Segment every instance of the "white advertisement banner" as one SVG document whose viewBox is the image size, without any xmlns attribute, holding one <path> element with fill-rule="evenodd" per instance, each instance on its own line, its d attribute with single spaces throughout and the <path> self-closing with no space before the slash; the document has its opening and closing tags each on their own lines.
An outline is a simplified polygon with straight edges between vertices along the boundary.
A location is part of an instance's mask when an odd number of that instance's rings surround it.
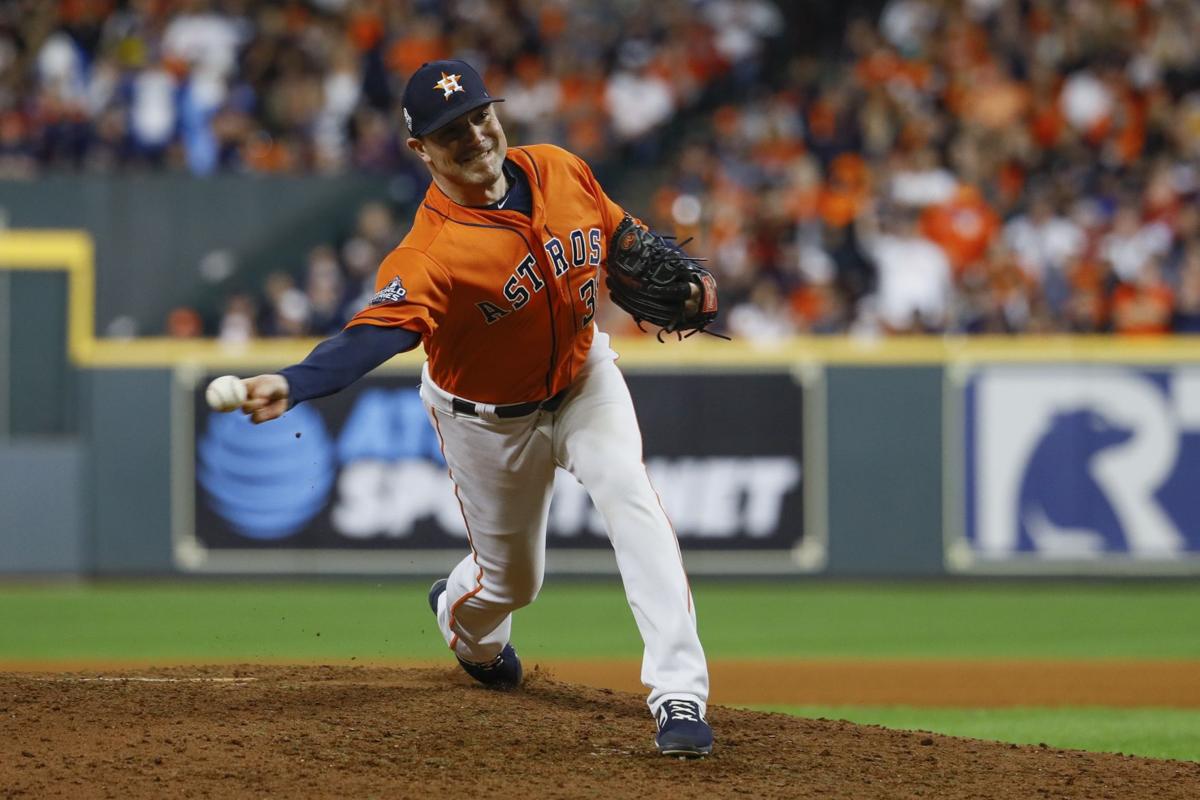
<svg viewBox="0 0 1200 800">
<path fill-rule="evenodd" d="M 1080 568 L 1125 566 L 1200 568 L 1200 368 L 1147 369 L 1106 365 L 1062 365 L 1041 367 L 990 367 L 972 372 L 962 385 L 962 535 L 952 536 L 948 553 L 950 568 L 969 569 L 994 565 L 1038 564 Z"/>
</svg>

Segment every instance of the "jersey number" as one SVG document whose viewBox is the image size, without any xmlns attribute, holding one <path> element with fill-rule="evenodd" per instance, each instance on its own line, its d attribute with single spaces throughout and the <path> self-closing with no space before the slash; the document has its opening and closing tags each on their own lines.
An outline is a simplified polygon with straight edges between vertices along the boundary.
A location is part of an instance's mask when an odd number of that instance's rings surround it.
<svg viewBox="0 0 1200 800">
<path fill-rule="evenodd" d="M 582 284 L 579 290 L 579 294 L 587 308 L 587 313 L 581 321 L 581 328 L 586 326 L 592 321 L 595 311 L 595 278 L 589 278 L 586 282 Z"/>
</svg>

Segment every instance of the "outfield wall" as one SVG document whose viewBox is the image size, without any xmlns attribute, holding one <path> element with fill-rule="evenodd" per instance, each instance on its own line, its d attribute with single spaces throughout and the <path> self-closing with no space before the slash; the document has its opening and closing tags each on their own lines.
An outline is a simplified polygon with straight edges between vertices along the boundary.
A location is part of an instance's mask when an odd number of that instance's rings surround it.
<svg viewBox="0 0 1200 800">
<path fill-rule="evenodd" d="M 1191 410 L 1200 371 L 1189 367 L 986 366 L 953 379 L 945 367 L 809 365 L 802 370 L 679 370 L 637 364 L 625 367 L 646 430 L 647 464 L 677 525 L 689 568 L 696 574 L 815 574 L 835 576 L 939 576 L 949 574 L 1162 574 L 1194 571 L 1198 549 L 1193 485 L 1200 472 L 1200 442 Z M 6 573 L 432 573 L 444 569 L 466 547 L 444 473 L 415 402 L 416 372 L 401 365 L 272 426 L 250 427 L 239 415 L 211 415 L 199 397 L 207 369 L 117 368 L 80 370 L 79 435 L 17 436 L 0 445 L 0 565 Z M 613 564 L 600 528 L 578 486 L 568 481 L 557 497 L 551 523 L 551 570 L 575 573 L 609 572 Z M 317 486 L 316 496 L 295 496 L 296 480 Z M 266 495 L 244 489 L 270 480 Z M 229 461 L 231 445 L 243 461 Z"/>
<path fill-rule="evenodd" d="M 299 177 L 222 175 L 199 180 L 187 175 L 151 174 L 137 176 L 45 175 L 34 181 L 0 181 L 0 223 L 15 229 L 80 229 L 89 231 L 101 269 L 96 276 L 94 304 L 95 333 L 102 336 L 119 320 L 121 328 L 132 324 L 140 334 L 155 334 L 164 330 L 166 312 L 177 304 L 198 307 L 205 313 L 219 312 L 223 297 L 235 290 L 260 288 L 266 272 L 303 265 L 311 247 L 336 240 L 352 229 L 361 204 L 378 198 L 402 204 L 420 195 L 415 176 L 403 172 L 391 177 L 351 175 L 316 180 Z"/>
<path fill-rule="evenodd" d="M 950 574 L 1188 574 L 1200 567 L 1200 501 L 1193 489 L 1200 475 L 1200 350 L 1187 339 L 808 339 L 768 348 L 696 338 L 683 343 L 624 341 L 617 344 L 643 422 L 647 465 L 676 524 L 692 573 L 857 576 L 938 576 Z M 87 292 L 93 255 L 88 237 L 67 233 L 0 240 L 0 360 L 0 572 L 26 574 L 437 573 L 453 563 L 466 548 L 440 458 L 415 396 L 419 355 L 401 356 L 344 394 L 298 408 L 279 424 L 252 428 L 237 416 L 210 416 L 198 394 L 211 375 L 268 371 L 302 358 L 314 342 L 268 341 L 233 349 L 215 342 L 96 339 Z M 574 573 L 611 572 L 614 562 L 584 492 L 564 476 L 552 515 L 550 570 Z"/>
</svg>

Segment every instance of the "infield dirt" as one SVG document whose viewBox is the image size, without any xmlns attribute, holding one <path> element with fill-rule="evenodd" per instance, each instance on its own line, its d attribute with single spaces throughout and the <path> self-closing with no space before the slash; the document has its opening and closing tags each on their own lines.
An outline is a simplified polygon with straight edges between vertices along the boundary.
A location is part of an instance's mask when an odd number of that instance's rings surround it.
<svg viewBox="0 0 1200 800">
<path fill-rule="evenodd" d="M 811 720 L 712 706 L 708 715 L 718 736 L 715 755 L 698 763 L 664 759 L 652 749 L 653 724 L 640 696 L 561 682 L 534 668 L 521 691 L 499 694 L 477 687 L 454 668 L 221 666 L 143 670 L 122 674 L 0 674 L 0 796 L 89 798 L 228 797 L 455 797 L 542 798 L 675 796 L 793 798 L 1200 798 L 1200 764 L 1010 745 L 822 720 Z"/>
</svg>

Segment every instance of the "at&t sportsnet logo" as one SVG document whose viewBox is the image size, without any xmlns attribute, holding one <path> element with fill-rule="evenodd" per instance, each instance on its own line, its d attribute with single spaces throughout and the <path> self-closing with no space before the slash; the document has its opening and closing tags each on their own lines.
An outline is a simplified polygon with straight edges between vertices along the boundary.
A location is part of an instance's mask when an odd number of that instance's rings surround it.
<svg viewBox="0 0 1200 800">
<path fill-rule="evenodd" d="M 240 537 L 261 542 L 313 535 L 314 528 L 344 544 L 420 539 L 428 545 L 459 548 L 468 536 L 435 431 L 415 387 L 396 389 L 370 387 L 357 395 L 344 420 L 328 429 L 319 412 L 307 403 L 295 407 L 279 420 L 255 426 L 242 414 L 210 414 L 197 448 L 197 479 L 204 503 Z M 647 468 L 680 538 L 686 543 L 759 542 L 778 536 L 786 521 L 785 505 L 801 486 L 801 465 L 794 455 L 656 455 L 646 461 Z M 561 469 L 557 474 L 548 528 L 550 536 L 563 544 L 606 546 L 606 528 L 582 484 Z"/>
<path fill-rule="evenodd" d="M 274 540 L 289 537 L 309 523 L 325 507 L 334 478 L 333 446 L 320 415 L 309 406 L 301 405 L 290 410 L 282 420 L 254 426 L 244 414 L 211 413 L 207 419 L 207 428 L 197 447 L 197 481 L 212 509 L 242 536 L 256 540 Z"/>
<path fill-rule="evenodd" d="M 416 390 L 369 389 L 363 393 L 337 437 L 337 451 L 341 467 L 330 517 L 337 535 L 353 540 L 411 537 L 423 521 L 433 521 L 446 537 L 466 541 L 467 533 L 437 438 Z M 756 540 L 776 534 L 782 522 L 785 499 L 801 485 L 801 465 L 795 457 L 767 456 L 649 458 L 647 468 L 681 540 Z M 604 524 L 582 485 L 565 471 L 558 470 L 549 520 L 549 535 L 558 540 L 606 539 Z"/>
</svg>

